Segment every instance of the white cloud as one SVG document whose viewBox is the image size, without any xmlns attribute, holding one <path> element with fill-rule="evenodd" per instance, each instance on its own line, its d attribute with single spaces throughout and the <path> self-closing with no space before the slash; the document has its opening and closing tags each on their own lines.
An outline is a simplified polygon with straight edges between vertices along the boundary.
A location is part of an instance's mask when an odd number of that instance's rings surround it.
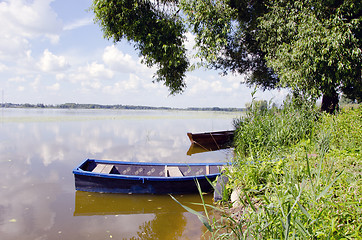
<svg viewBox="0 0 362 240">
<path fill-rule="evenodd" d="M 96 62 L 92 62 L 92 63 L 85 66 L 78 67 L 78 69 L 73 73 L 69 75 L 69 80 L 74 84 L 78 84 L 82 87 L 81 91 L 86 92 L 92 89 L 101 89 L 103 85 L 103 80 L 110 79 L 112 79 L 115 73 L 111 70 L 106 68 L 104 64 L 101 64 Z"/>
<path fill-rule="evenodd" d="M 210 84 L 211 90 L 215 92 L 223 92 L 228 93 L 232 91 L 232 88 L 228 87 L 225 87 L 221 81 L 217 80 L 218 81 L 212 81 Z"/>
<path fill-rule="evenodd" d="M 187 54 L 190 59 L 190 63 L 193 65 L 195 65 L 201 61 L 197 58 L 195 56 L 197 52 L 197 48 L 195 49 L 194 50 L 195 44 L 195 34 L 194 36 L 191 32 L 187 32 L 185 35 L 186 37 L 185 46 L 187 50 Z"/>
<path fill-rule="evenodd" d="M 196 94 L 199 92 L 204 92 L 208 90 L 209 88 L 209 82 L 198 77 L 193 76 L 189 76 L 186 78 L 186 82 L 188 87 L 188 93 L 191 94 Z"/>
<path fill-rule="evenodd" d="M 261 91 L 257 91 L 256 96 L 257 98 L 262 99 L 271 99 L 272 101 L 273 102 L 279 105 L 281 105 L 288 94 L 290 94 L 290 90 L 288 89 L 276 89 L 266 92 Z"/>
<path fill-rule="evenodd" d="M 23 82 L 27 82 L 26 81 L 24 77 L 17 76 L 9 79 L 7 80 L 10 82 L 19 83 Z"/>
<path fill-rule="evenodd" d="M 23 57 L 26 55 L 26 51 L 29 49 L 30 45 L 28 40 L 24 38 L 17 36 L 7 34 L 3 34 L 1 33 L 2 31 L 0 29 L 0 59 L 18 59 L 19 57 Z M 1 18 L 0 16 L 0 20 L 1 22 Z"/>
<path fill-rule="evenodd" d="M 86 91 L 90 89 L 101 89 L 102 85 L 99 80 L 95 80 L 91 81 L 85 81 L 81 82 L 81 86 L 84 88 L 81 90 Z"/>
<path fill-rule="evenodd" d="M 69 65 L 66 60 L 64 56 L 57 56 L 52 53 L 47 49 L 45 49 L 41 58 L 38 64 L 38 65 L 42 71 L 47 72 L 57 71 L 61 71 L 66 69 L 69 68 Z"/>
<path fill-rule="evenodd" d="M 57 44 L 59 41 L 60 40 L 60 36 L 56 34 L 45 34 L 46 38 L 48 38 L 51 43 L 53 44 Z"/>
<path fill-rule="evenodd" d="M 241 75 L 229 73 L 230 74 L 228 74 L 224 76 L 220 76 L 220 78 L 224 81 L 226 81 L 234 87 L 232 88 L 238 88 L 243 84 L 241 83 L 245 83 L 246 77 L 245 75 Z"/>
<path fill-rule="evenodd" d="M 58 83 L 56 83 L 50 86 L 47 86 L 47 90 L 54 91 L 58 91 L 60 88 L 60 84 Z"/>
<path fill-rule="evenodd" d="M 92 24 L 93 24 L 93 19 L 91 17 L 87 17 L 85 18 L 79 19 L 71 23 L 65 25 L 63 29 L 66 30 L 72 30 L 82 27 Z"/>
<path fill-rule="evenodd" d="M 23 54 L 25 50 L 29 49 L 30 45 L 29 40 L 34 38 L 43 37 L 49 40 L 53 43 L 56 43 L 59 39 L 59 34 L 62 28 L 62 24 L 53 10 L 50 5 L 53 0 L 35 0 L 31 1 L 23 0 L 7 0 L 0 3 L 0 57 L 5 58 L 16 58 Z"/>
<path fill-rule="evenodd" d="M 202 78 L 194 76 L 189 76 L 186 81 L 187 84 L 189 89 L 188 94 L 198 94 L 207 92 L 210 93 L 223 93 L 228 94 L 232 92 L 233 88 L 231 84 L 226 81 L 215 80 L 215 78 L 214 77 Z"/>
<path fill-rule="evenodd" d="M 58 33 L 61 29 L 62 24 L 57 15 L 53 10 L 50 5 L 53 0 L 36 0 L 32 1 L 22 0 L 11 0 L 13 1 L 8 1 L 2 4 L 2 10 L 7 13 L 8 21 L 13 29 L 14 33 L 17 30 L 22 30 L 22 32 L 18 33 L 24 36 L 30 37 L 30 38 L 45 34 L 54 34 Z"/>
<path fill-rule="evenodd" d="M 39 74 L 34 80 L 31 84 L 30 82 L 30 85 L 33 89 L 34 90 L 36 91 L 36 89 L 37 91 L 40 85 L 40 78 L 41 78 Z"/>
<path fill-rule="evenodd" d="M 142 79 L 149 79 L 149 81 L 152 81 L 152 77 L 156 71 L 156 66 L 149 68 L 145 64 L 141 63 L 142 58 L 138 58 L 136 59 L 130 55 L 124 53 L 120 50 L 114 45 L 110 46 L 107 46 L 104 50 L 102 57 L 102 59 L 106 66 L 115 71 L 121 73 L 133 73 L 139 75 L 137 76 L 142 76 Z"/>
<path fill-rule="evenodd" d="M 7 66 L 1 63 L 0 64 L 0 72 L 6 71 L 8 68 Z"/>
<path fill-rule="evenodd" d="M 108 78 L 109 79 L 113 77 L 114 76 L 114 72 L 111 70 L 106 68 L 104 64 L 100 64 L 96 62 L 92 62 L 89 66 L 89 64 L 85 67 L 81 68 L 81 71 L 87 74 L 89 77 L 94 78 L 100 79 L 104 79 Z"/>
<path fill-rule="evenodd" d="M 56 75 L 56 80 L 61 80 L 65 79 L 66 75 L 63 73 L 59 73 L 57 74 Z"/>
<path fill-rule="evenodd" d="M 188 51 L 193 51 L 193 48 L 195 44 L 195 37 L 191 32 L 187 32 L 185 35 L 186 37 L 185 46 Z"/>
<path fill-rule="evenodd" d="M 136 75 L 132 74 L 130 74 L 128 80 L 124 80 L 120 81 L 117 82 L 112 85 L 107 86 L 103 88 L 103 92 L 109 94 L 115 95 L 124 93 L 132 91 L 137 91 L 137 92 L 142 90 L 143 86 L 142 80 Z"/>
<path fill-rule="evenodd" d="M 125 84 L 125 90 L 131 90 L 140 89 L 142 86 L 140 78 L 136 75 L 132 74 L 130 74 L 129 82 L 128 80 Z"/>
<path fill-rule="evenodd" d="M 107 65 L 113 70 L 121 72 L 125 72 L 127 73 L 136 71 L 137 66 L 137 62 L 133 60 L 131 56 L 129 54 L 125 54 L 121 51 L 117 49 L 114 45 L 110 46 L 107 46 L 104 51 L 102 58 L 105 64 Z"/>
<path fill-rule="evenodd" d="M 7 62 L 9 62 L 9 66 L 11 66 L 11 70 L 12 70 L 14 74 L 19 76 L 22 75 L 26 75 L 30 74 L 31 75 L 39 71 L 39 66 L 37 65 L 37 61 L 32 55 L 32 50 L 24 50 L 24 52 L 18 58 L 13 61 L 11 60 Z"/>
</svg>

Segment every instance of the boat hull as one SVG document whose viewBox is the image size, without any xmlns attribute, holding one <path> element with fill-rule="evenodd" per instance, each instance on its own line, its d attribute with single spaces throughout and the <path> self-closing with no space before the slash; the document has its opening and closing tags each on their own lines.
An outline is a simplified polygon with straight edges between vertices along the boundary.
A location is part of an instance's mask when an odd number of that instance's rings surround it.
<svg viewBox="0 0 362 240">
<path fill-rule="evenodd" d="M 195 133 L 187 133 L 188 136 L 191 142 L 200 146 L 208 149 L 212 149 L 225 148 L 226 145 L 231 145 L 233 140 L 234 135 L 234 131 L 217 131 L 219 132 L 215 132 Z"/>
<path fill-rule="evenodd" d="M 75 179 L 75 190 L 93 192 L 116 193 L 139 194 L 178 194 L 197 193 L 198 191 L 196 180 L 204 193 L 213 191 L 213 188 L 209 181 L 213 181 L 220 175 L 220 171 L 223 164 L 181 164 L 166 164 L 151 164 L 143 165 L 140 163 L 115 162 L 96 160 L 86 160 L 85 162 L 75 169 L 73 171 Z M 139 175 L 124 175 L 120 173 L 124 169 L 133 168 L 137 171 L 137 169 L 164 169 L 165 166 L 172 167 L 176 167 L 186 174 L 187 169 L 197 168 L 197 171 L 203 170 L 207 165 L 211 172 L 211 173 L 203 175 L 194 175 L 178 176 L 174 177 L 170 176 L 149 176 L 145 174 L 145 176 Z M 113 173 L 101 173 L 93 172 L 96 164 L 112 164 L 114 171 Z M 119 163 L 123 166 L 119 167 Z M 157 173 L 157 170 L 153 171 Z"/>
<path fill-rule="evenodd" d="M 139 194 L 181 194 L 194 193 L 198 192 L 194 179 L 188 180 L 159 181 L 149 180 L 141 180 L 111 179 L 104 177 L 100 177 L 79 175 L 75 175 L 75 180 L 76 190 L 83 191 L 93 192 L 116 193 Z M 203 192 L 211 192 L 213 189 L 209 182 L 204 178 L 199 178 L 198 181 L 200 185 Z M 217 178 L 214 176 L 208 179 L 211 181 L 213 181 Z"/>
</svg>

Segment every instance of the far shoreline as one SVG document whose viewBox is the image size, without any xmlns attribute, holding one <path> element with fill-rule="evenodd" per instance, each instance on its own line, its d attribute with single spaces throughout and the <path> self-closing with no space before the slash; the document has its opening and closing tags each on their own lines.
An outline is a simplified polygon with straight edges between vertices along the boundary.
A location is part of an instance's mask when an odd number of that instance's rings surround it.
<svg viewBox="0 0 362 240">
<path fill-rule="evenodd" d="M 16 108 L 49 109 L 97 109 L 120 110 L 171 110 L 194 111 L 209 111 L 232 112 L 242 112 L 246 110 L 246 108 L 232 108 L 210 107 L 193 107 L 183 108 L 161 107 L 144 106 L 136 105 L 123 105 L 119 104 L 115 105 L 90 104 L 67 103 L 51 105 L 41 104 L 31 104 L 27 103 L 23 104 L 3 103 L 0 108 Z"/>
</svg>

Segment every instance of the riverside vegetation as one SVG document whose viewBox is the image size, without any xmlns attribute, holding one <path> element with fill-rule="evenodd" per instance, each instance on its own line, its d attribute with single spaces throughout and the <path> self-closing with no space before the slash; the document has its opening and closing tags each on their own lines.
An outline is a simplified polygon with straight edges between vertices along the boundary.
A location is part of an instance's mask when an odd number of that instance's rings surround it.
<svg viewBox="0 0 362 240">
<path fill-rule="evenodd" d="M 233 165 L 227 173 L 229 177 L 229 182 L 225 191 L 239 189 L 239 207 L 231 207 L 230 201 L 224 192 L 225 200 L 217 206 L 209 206 L 215 214 L 198 215 L 208 230 L 204 238 L 219 239 L 362 239 L 362 159 L 361 155 L 362 129 L 362 105 L 356 105 L 345 107 L 338 113 L 334 115 L 319 112 L 313 104 L 295 104 L 291 101 L 286 101 L 281 109 L 273 107 L 260 107 L 255 100 L 246 115 L 234 123 L 237 130 L 235 142 L 235 157 Z"/>
</svg>

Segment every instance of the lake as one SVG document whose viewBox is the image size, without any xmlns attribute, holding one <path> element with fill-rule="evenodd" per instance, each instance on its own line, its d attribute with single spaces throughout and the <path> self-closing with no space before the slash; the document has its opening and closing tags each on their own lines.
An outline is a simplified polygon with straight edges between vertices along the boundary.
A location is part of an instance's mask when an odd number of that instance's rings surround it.
<svg viewBox="0 0 362 240">
<path fill-rule="evenodd" d="M 104 194 L 75 191 L 72 169 L 87 158 L 147 162 L 217 162 L 230 161 L 233 151 L 229 149 L 187 155 L 191 144 L 186 133 L 225 130 L 233 129 L 232 120 L 242 114 L 233 112 L 212 112 L 137 110 L 96 110 L 30 109 L 0 109 L 0 240 L 31 239 L 78 239 L 200 239 L 205 229 L 196 216 L 187 212 L 167 195 L 148 195 Z M 200 202 L 199 195 L 174 196 L 183 203 Z M 206 202 L 212 203 L 212 195 L 205 195 Z M 191 206 L 196 210 L 203 211 L 200 207 Z"/>
</svg>

